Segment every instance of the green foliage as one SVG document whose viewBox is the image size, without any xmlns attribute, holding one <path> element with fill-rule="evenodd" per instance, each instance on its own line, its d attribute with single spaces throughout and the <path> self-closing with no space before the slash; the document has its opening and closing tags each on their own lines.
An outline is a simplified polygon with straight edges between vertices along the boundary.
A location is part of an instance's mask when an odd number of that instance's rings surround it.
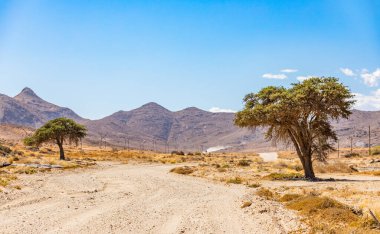
<svg viewBox="0 0 380 234">
<path fill-rule="evenodd" d="M 328 150 L 334 150 L 330 141 L 336 141 L 337 137 L 329 121 L 341 118 L 348 118 L 351 113 L 351 108 L 354 103 L 353 96 L 347 87 L 338 82 L 337 78 L 330 77 L 326 78 L 322 78 L 314 77 L 306 80 L 302 82 L 293 84 L 290 88 L 278 87 L 271 86 L 264 88 L 257 93 L 248 94 L 244 99 L 245 104 L 245 108 L 236 114 L 235 120 L 235 124 L 241 127 L 255 128 L 260 127 L 267 127 L 266 138 L 275 142 L 293 143 L 304 167 L 308 165 L 308 170 L 310 170 L 312 156 L 317 159 L 323 161 L 326 159 Z M 314 177 L 312 170 L 308 176 Z"/>
<path fill-rule="evenodd" d="M 28 146 L 39 146 L 44 143 L 49 143 L 47 142 L 55 143 L 59 146 L 60 150 L 60 159 L 65 159 L 64 155 L 63 144 L 65 142 L 74 143 L 78 145 L 79 140 L 85 137 L 87 129 L 83 125 L 77 124 L 74 120 L 66 118 L 59 118 L 49 121 L 35 132 L 32 136 L 24 139 L 24 144 Z"/>
<path fill-rule="evenodd" d="M 86 128 L 82 125 L 78 124 L 74 121 L 70 119 L 66 118 L 58 118 L 48 122 L 40 128 L 36 130 L 33 136 L 24 139 L 24 144 L 30 146 L 38 146 L 44 143 L 50 142 L 54 143 L 68 141 L 72 143 L 78 144 L 79 140 L 86 136 Z"/>
</svg>

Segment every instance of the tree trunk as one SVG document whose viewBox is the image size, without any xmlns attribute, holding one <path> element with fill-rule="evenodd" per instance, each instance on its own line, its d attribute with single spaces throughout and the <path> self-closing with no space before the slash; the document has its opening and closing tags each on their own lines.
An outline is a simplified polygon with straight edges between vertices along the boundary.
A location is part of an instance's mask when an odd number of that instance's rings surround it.
<svg viewBox="0 0 380 234">
<path fill-rule="evenodd" d="M 58 145 L 59 146 L 60 154 L 60 160 L 65 160 L 65 158 L 63 146 L 60 142 Z"/>
<path fill-rule="evenodd" d="M 304 171 L 305 178 L 311 180 L 316 180 L 312 165 L 312 159 L 311 161 L 312 156 L 311 152 L 312 152 L 310 147 L 309 149 L 307 142 L 306 143 L 302 141 L 303 137 L 295 137 L 295 136 L 289 128 L 288 132 L 289 136 L 293 143 L 296 149 L 297 153 L 298 156 L 302 164 Z"/>
<path fill-rule="evenodd" d="M 306 179 L 315 180 L 316 178 L 314 173 L 312 164 L 311 155 L 307 155 L 305 158 L 304 165 L 303 164 L 304 170 L 304 174 Z"/>
</svg>

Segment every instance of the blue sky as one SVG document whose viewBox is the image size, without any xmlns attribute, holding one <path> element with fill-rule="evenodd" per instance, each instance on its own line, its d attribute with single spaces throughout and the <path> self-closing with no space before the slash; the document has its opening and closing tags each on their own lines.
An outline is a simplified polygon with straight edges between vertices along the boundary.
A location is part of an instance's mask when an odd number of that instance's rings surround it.
<svg viewBox="0 0 380 234">
<path fill-rule="evenodd" d="M 311 76 L 336 76 L 356 94 L 358 101 L 357 108 L 365 110 L 380 110 L 380 10 L 380 1 L 353 0 L 267 1 L 119 1 L 29 0 L 0 0 L 0 93 L 14 96 L 24 87 L 30 87 L 43 98 L 56 104 L 69 107 L 84 117 L 95 119 L 103 117 L 119 110 L 129 110 L 151 101 L 157 102 L 173 111 L 192 106 L 207 110 L 238 110 L 242 108 L 242 98 L 247 93 L 256 91 L 268 85 L 288 85 Z"/>
</svg>

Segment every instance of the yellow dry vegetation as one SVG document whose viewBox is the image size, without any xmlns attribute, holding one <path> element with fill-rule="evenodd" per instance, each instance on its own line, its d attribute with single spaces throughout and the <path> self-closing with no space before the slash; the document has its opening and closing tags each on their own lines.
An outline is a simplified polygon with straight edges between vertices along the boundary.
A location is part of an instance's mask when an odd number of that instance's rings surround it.
<svg viewBox="0 0 380 234">
<path fill-rule="evenodd" d="M 194 167 L 184 166 L 182 167 L 176 167 L 170 170 L 170 172 L 176 173 L 179 174 L 187 175 L 192 173 L 196 170 L 195 169 Z"/>
<path fill-rule="evenodd" d="M 279 201 L 285 202 L 288 208 L 299 211 L 305 217 L 308 224 L 311 228 L 311 233 L 379 233 L 378 227 L 372 218 L 371 219 L 360 210 L 356 210 L 329 197 L 308 195 L 309 196 L 300 196 L 292 194 L 294 195 L 283 196 Z"/>
<path fill-rule="evenodd" d="M 133 164 L 142 163 L 179 164 L 188 163 L 192 166 L 181 165 L 172 169 L 173 173 L 195 176 L 209 179 L 218 182 L 230 184 L 243 184 L 255 191 L 257 195 L 273 200 L 285 203 L 289 209 L 297 210 L 304 215 L 306 220 L 322 219 L 328 217 L 327 223 L 333 221 L 337 223 L 336 227 L 328 230 L 321 227 L 313 227 L 316 232 L 334 232 L 339 233 L 339 228 L 344 224 L 349 226 L 350 230 L 364 230 L 372 232 L 370 219 L 366 219 L 365 215 L 359 217 L 352 209 L 346 207 L 353 207 L 357 210 L 367 211 L 370 207 L 376 214 L 380 216 L 380 189 L 377 182 L 366 181 L 362 182 L 353 180 L 352 182 L 342 181 L 319 182 L 313 183 L 302 180 L 302 167 L 295 153 L 288 151 L 279 153 L 280 159 L 274 162 L 265 162 L 255 153 L 220 153 L 204 154 L 174 155 L 149 151 L 106 149 L 87 146 L 82 149 L 66 146 L 65 149 L 67 161 L 58 160 L 58 151 L 54 145 L 43 147 L 39 149 L 28 149 L 21 145 L 16 144 L 11 147 L 15 153 L 6 158 L 1 158 L 5 162 L 23 164 L 40 164 L 59 165 L 66 169 L 71 169 L 95 166 L 97 161 L 114 161 Z M 357 172 L 352 170 L 352 166 L 357 167 L 374 166 L 370 162 L 380 160 L 380 156 L 378 155 L 368 157 L 363 154 L 358 157 L 349 158 L 332 156 L 327 163 L 314 163 L 317 176 L 333 177 L 340 176 L 365 176 L 380 175 L 380 171 L 368 172 Z M 16 174 L 30 174 L 51 171 L 43 168 L 20 167 L 6 167 L 0 169 L 0 185 L 19 189 L 18 186 L 10 185 L 16 177 L 11 177 Z M 345 217 L 348 222 L 344 223 L 338 217 Z M 307 207 L 314 207 L 307 211 Z"/>
</svg>

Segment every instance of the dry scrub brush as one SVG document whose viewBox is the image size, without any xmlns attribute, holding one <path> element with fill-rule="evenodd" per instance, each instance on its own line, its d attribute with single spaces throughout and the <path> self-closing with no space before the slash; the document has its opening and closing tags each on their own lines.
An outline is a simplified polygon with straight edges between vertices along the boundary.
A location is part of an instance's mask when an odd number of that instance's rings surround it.
<svg viewBox="0 0 380 234">
<path fill-rule="evenodd" d="M 311 228 L 311 233 L 380 233 L 380 228 L 374 220 L 368 214 L 364 212 L 364 209 L 353 208 L 327 196 L 322 196 L 317 192 L 311 192 L 305 195 L 294 193 L 288 193 L 281 195 L 266 188 L 261 188 L 256 191 L 256 195 L 257 195 L 266 199 L 278 201 L 284 203 L 287 208 L 298 211 L 303 216 L 305 221 Z"/>
</svg>

